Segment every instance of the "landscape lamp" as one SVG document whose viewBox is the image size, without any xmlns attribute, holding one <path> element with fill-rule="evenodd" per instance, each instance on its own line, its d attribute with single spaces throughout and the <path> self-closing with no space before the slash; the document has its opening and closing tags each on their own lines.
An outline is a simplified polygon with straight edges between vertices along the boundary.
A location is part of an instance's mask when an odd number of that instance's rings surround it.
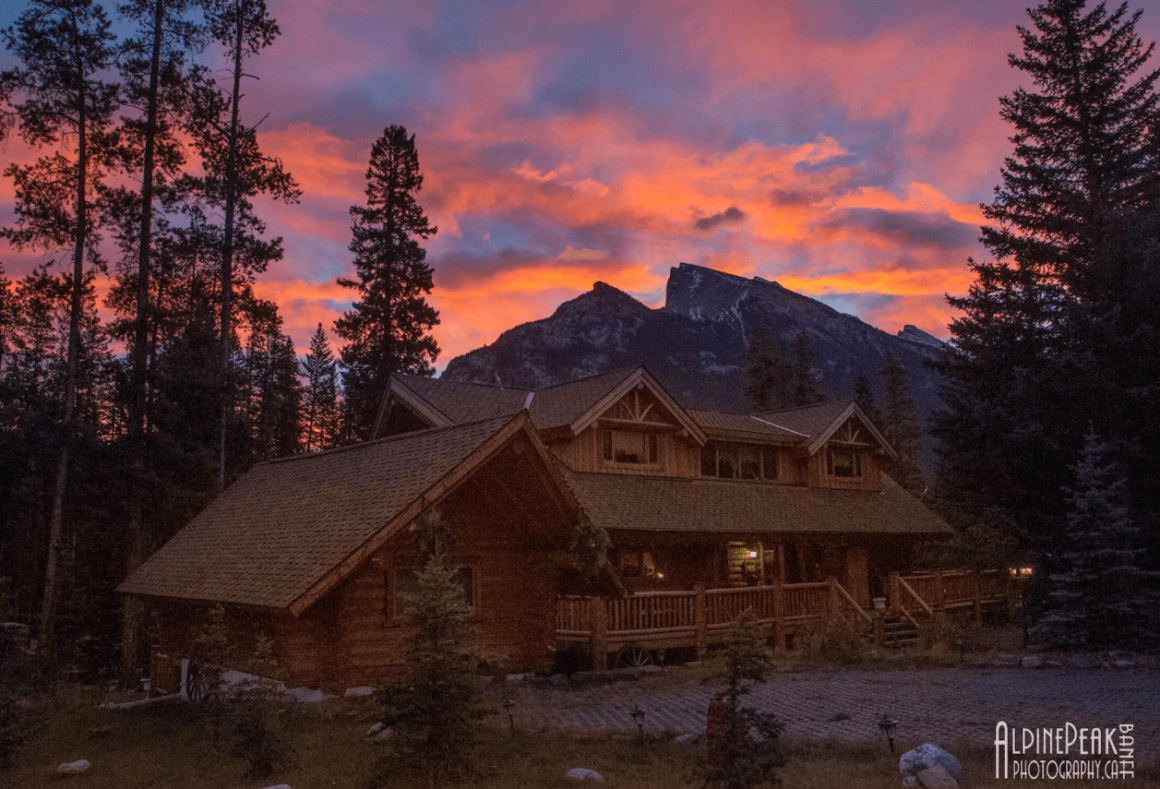
<svg viewBox="0 0 1160 789">
<path fill-rule="evenodd" d="M 645 711 L 639 707 L 638 703 L 631 712 L 630 714 L 638 728 L 640 739 L 643 740 L 643 721 L 645 717 Z"/>
<path fill-rule="evenodd" d="M 890 752 L 894 754 L 894 736 L 899 720 L 891 718 L 884 714 L 878 724 L 878 726 L 888 740 Z"/>
</svg>

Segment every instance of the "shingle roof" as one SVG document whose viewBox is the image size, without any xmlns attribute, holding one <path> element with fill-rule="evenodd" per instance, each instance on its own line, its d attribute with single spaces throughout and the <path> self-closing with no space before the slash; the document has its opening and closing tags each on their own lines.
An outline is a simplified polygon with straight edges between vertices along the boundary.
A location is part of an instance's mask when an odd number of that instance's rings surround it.
<svg viewBox="0 0 1160 789">
<path fill-rule="evenodd" d="M 749 437 L 765 441 L 778 440 L 778 443 L 797 444 L 808 439 L 808 436 L 794 431 L 759 416 L 731 414 L 722 412 L 690 409 L 686 409 L 691 418 L 710 436 Z"/>
<path fill-rule="evenodd" d="M 625 368 L 550 387 L 536 391 L 530 406 L 530 414 L 537 427 L 542 429 L 570 424 L 580 417 L 639 368 Z"/>
<path fill-rule="evenodd" d="M 827 489 L 749 482 L 573 472 L 564 469 L 564 478 L 593 525 L 610 530 L 648 530 L 672 532 L 737 533 L 804 533 L 914 535 L 951 535 L 950 527 L 916 499 L 883 474 L 883 492 Z"/>
<path fill-rule="evenodd" d="M 571 424 L 638 369 L 626 368 L 556 385 L 535 391 L 484 384 L 463 382 L 408 375 L 393 376 L 405 386 L 453 423 L 458 423 L 515 414 L 527 406 L 531 419 L 539 430 Z"/>
<path fill-rule="evenodd" d="M 396 375 L 401 383 L 445 416 L 453 424 L 460 424 L 505 416 L 513 415 L 524 408 L 529 391 L 492 385 L 446 380 L 414 375 Z"/>
<path fill-rule="evenodd" d="M 118 589 L 123 593 L 170 598 L 231 603 L 285 609 L 376 534 L 513 421 L 510 417 L 445 428 L 414 432 L 331 451 L 259 464 L 246 473 L 150 558 Z"/>
<path fill-rule="evenodd" d="M 834 422 L 851 403 L 851 399 L 795 408 L 761 413 L 755 415 L 762 419 L 784 428 L 815 438 Z"/>
</svg>

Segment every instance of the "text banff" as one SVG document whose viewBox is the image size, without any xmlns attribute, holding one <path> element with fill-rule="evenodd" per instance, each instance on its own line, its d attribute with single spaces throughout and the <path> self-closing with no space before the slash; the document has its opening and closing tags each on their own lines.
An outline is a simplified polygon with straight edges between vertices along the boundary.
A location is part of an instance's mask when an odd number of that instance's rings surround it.
<svg viewBox="0 0 1160 789">
<path fill-rule="evenodd" d="M 1033 728 L 1015 728 L 1000 720 L 995 729 L 995 777 L 1023 779 L 1121 779 L 1134 777 L 1134 724 L 1122 724 L 1111 728 L 1079 727 L 1069 722 L 1061 727 Z M 1103 757 L 1085 759 L 1081 757 Z"/>
</svg>

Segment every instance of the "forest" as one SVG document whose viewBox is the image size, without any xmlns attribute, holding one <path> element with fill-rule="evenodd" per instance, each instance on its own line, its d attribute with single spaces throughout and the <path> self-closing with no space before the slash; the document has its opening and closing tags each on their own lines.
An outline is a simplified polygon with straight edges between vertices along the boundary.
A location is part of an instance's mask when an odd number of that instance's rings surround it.
<svg viewBox="0 0 1160 789">
<path fill-rule="evenodd" d="M 261 73 L 260 52 L 275 43 L 280 31 L 261 0 L 132 0 L 116 7 L 118 27 L 134 33 L 117 39 L 109 11 L 88 0 L 32 1 L 2 41 L 21 65 L 0 74 L 0 136 L 21 140 L 38 153 L 33 162 L 7 164 L 2 175 L 14 183 L 16 222 L 0 230 L 12 249 L 38 254 L 43 263 L 23 278 L 0 275 L 0 619 L 34 625 L 34 649 L 46 667 L 62 667 L 79 677 L 120 676 L 129 682 L 147 663 L 148 638 L 140 604 L 117 599 L 116 585 L 235 478 L 256 462 L 295 453 L 321 450 L 362 439 L 390 372 L 432 373 L 438 348 L 429 332 L 439 318 L 424 298 L 433 285 L 420 240 L 435 234 L 414 197 L 423 184 L 413 134 L 391 125 L 370 151 L 366 205 L 352 207 L 354 278 L 339 281 L 353 290 L 353 305 L 331 329 L 344 345 L 339 355 L 321 323 L 302 359 L 283 327 L 277 304 L 254 296 L 253 283 L 284 252 L 281 238 L 269 237 L 254 204 L 259 197 L 293 203 L 301 194 L 291 173 L 261 149 L 256 120 L 246 113 L 244 84 Z M 98 282 L 111 283 L 99 303 Z M 215 54 L 225 70 L 206 66 Z"/>
<path fill-rule="evenodd" d="M 352 292 L 353 307 L 328 328 L 320 325 L 302 358 L 284 331 L 278 305 L 255 296 L 253 284 L 283 252 L 282 239 L 269 236 L 256 207 L 265 199 L 292 203 L 301 196 L 293 175 L 260 147 L 259 119 L 249 114 L 243 85 L 262 71 L 261 55 L 280 35 L 262 0 L 126 0 L 115 9 L 118 37 L 109 11 L 91 0 L 34 0 L 1 39 L 19 65 L 0 74 L 0 137 L 30 145 L 37 157 L 3 167 L 15 188 L 15 223 L 0 229 L 11 248 L 42 255 L 43 265 L 23 277 L 0 276 L 0 620 L 29 624 L 44 665 L 86 678 L 135 676 L 147 662 L 149 638 L 142 608 L 116 595 L 116 584 L 239 475 L 261 460 L 338 446 L 365 438 L 387 378 L 393 372 L 434 374 L 436 312 L 425 300 L 433 285 L 422 242 L 436 233 L 416 199 L 423 182 L 413 133 L 390 124 L 369 152 L 365 205 L 351 207 L 353 276 L 338 281 Z M 968 261 L 975 281 L 967 294 L 948 298 L 959 313 L 937 367 L 943 378 L 944 409 L 929 427 L 940 443 L 937 473 L 928 500 L 961 534 L 946 563 L 1034 565 L 1041 586 L 1034 604 L 1041 638 L 1078 646 L 1145 644 L 1157 631 L 1153 590 L 1160 551 L 1160 492 L 1150 468 L 1160 454 L 1160 312 L 1160 98 L 1152 48 L 1135 33 L 1141 11 L 1071 0 L 1048 0 L 1019 31 L 1023 50 L 1009 59 L 1028 85 L 999 100 L 1013 144 L 981 232 L 988 259 Z M 208 52 L 227 67 L 211 70 L 203 62 Z M 99 300 L 97 282 L 112 283 Z"/>
</svg>

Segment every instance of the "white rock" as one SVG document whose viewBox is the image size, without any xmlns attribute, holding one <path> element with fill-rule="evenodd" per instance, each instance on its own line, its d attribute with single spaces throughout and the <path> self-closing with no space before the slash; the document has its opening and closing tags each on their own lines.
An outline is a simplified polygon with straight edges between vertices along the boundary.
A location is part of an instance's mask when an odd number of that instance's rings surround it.
<svg viewBox="0 0 1160 789">
<path fill-rule="evenodd" d="M 374 695 L 375 689 L 370 686 L 360 686 L 346 689 L 343 695 L 348 698 L 353 697 L 368 697 Z"/>
<path fill-rule="evenodd" d="M 905 776 L 902 780 L 902 786 L 908 789 L 914 789 L 919 785 L 917 776 Z"/>
<path fill-rule="evenodd" d="M 1044 664 L 1043 658 L 1033 655 L 1026 656 L 1021 659 L 1021 664 L 1023 668 L 1030 669 L 1041 668 Z"/>
<path fill-rule="evenodd" d="M 604 782 L 603 776 L 596 771 L 584 768 L 572 768 L 565 773 L 565 778 L 569 780 L 580 781 L 587 781 Z"/>
<path fill-rule="evenodd" d="M 393 735 L 393 729 L 388 727 L 379 731 L 374 737 L 374 741 L 377 743 L 382 743 L 388 741 Z"/>
<path fill-rule="evenodd" d="M 678 736 L 673 739 L 673 743 L 687 743 L 692 742 L 698 739 L 698 735 L 690 733 L 686 733 Z"/>
<path fill-rule="evenodd" d="M 955 781 L 961 777 L 962 770 L 960 762 L 952 754 L 937 746 L 929 743 L 925 743 L 910 751 L 903 754 L 899 762 L 900 773 L 904 776 L 910 775 L 917 776 L 920 772 L 929 768 L 942 766 Z"/>
<path fill-rule="evenodd" d="M 90 761 L 83 759 L 68 763 L 63 763 L 58 766 L 56 773 L 62 776 L 81 774 L 87 772 L 91 767 Z"/>
<path fill-rule="evenodd" d="M 368 730 L 366 734 L 368 737 L 376 735 L 380 732 L 385 728 L 385 724 L 382 722 L 375 722 Z"/>
<path fill-rule="evenodd" d="M 936 766 L 919 771 L 917 775 L 917 779 L 925 789 L 958 789 L 959 784 L 943 766 Z"/>
<path fill-rule="evenodd" d="M 523 681 L 526 677 L 526 675 L 522 673 L 516 674 L 510 674 L 506 675 L 506 682 L 518 682 Z"/>
<path fill-rule="evenodd" d="M 295 688 L 286 691 L 286 695 L 291 699 L 300 703 L 315 703 L 336 697 L 320 690 L 307 688 Z"/>
</svg>

